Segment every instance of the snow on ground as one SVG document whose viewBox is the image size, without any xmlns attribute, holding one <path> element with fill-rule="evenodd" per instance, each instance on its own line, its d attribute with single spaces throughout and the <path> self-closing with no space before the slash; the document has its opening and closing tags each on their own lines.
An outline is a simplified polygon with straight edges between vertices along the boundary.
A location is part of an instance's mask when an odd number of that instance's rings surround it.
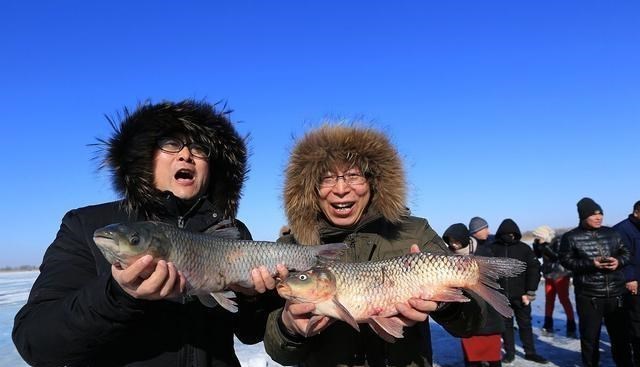
<svg viewBox="0 0 640 367">
<path fill-rule="evenodd" d="M 17 272 L 15 273 L 0 273 L 0 367 L 9 367 L 26 366 L 16 351 L 11 339 L 11 330 L 15 314 L 27 299 L 29 290 L 38 273 L 34 272 Z M 556 332 L 554 336 L 541 336 L 540 331 L 544 316 L 544 304 L 543 283 L 540 284 L 537 298 L 533 304 L 533 321 L 535 342 L 538 353 L 550 360 L 549 367 L 567 367 L 580 366 L 580 343 L 578 339 L 571 339 L 564 337 L 565 323 L 565 314 L 557 300 L 554 315 Z M 437 324 L 432 322 L 432 339 L 435 366 L 444 367 L 452 367 L 463 366 L 460 342 L 448 334 Z M 272 367 L 281 365 L 274 362 L 266 355 L 262 343 L 250 346 L 236 342 L 236 350 L 243 367 Z M 601 345 L 601 367 L 608 367 L 615 366 L 611 358 L 609 338 L 603 326 Z M 540 365 L 523 359 L 523 352 L 516 332 L 517 354 L 515 362 L 504 366 L 523 367 L 531 367 Z M 572 300 L 573 302 L 573 290 L 571 290 Z"/>
</svg>

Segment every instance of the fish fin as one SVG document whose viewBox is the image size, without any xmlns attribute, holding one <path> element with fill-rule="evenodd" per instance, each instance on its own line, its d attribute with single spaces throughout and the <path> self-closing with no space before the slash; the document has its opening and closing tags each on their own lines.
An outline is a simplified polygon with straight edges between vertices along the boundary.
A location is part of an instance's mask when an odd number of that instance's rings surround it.
<svg viewBox="0 0 640 367">
<path fill-rule="evenodd" d="M 505 317 L 513 317 L 513 309 L 510 307 L 508 299 L 499 291 L 501 288 L 496 280 L 501 277 L 513 277 L 523 272 L 526 268 L 526 264 L 519 260 L 510 258 L 484 257 L 479 256 L 474 258 L 479 267 L 480 276 L 477 284 L 467 288 L 475 292 L 488 302 L 493 308 Z"/>
<path fill-rule="evenodd" d="M 461 290 L 457 288 L 453 288 L 443 287 L 431 292 L 432 293 L 430 297 L 426 298 L 420 297 L 431 301 L 446 302 L 469 302 L 470 300 L 468 297 L 464 296 Z"/>
<path fill-rule="evenodd" d="M 316 325 L 316 324 L 322 320 L 323 316 L 318 315 L 313 315 L 309 320 L 309 324 L 308 322 L 307 327 L 304 333 L 304 337 L 308 337 L 309 336 L 311 331 Z"/>
<path fill-rule="evenodd" d="M 213 292 L 209 294 L 215 299 L 218 304 L 230 312 L 235 313 L 238 311 L 237 303 L 232 299 L 235 298 L 235 293 L 231 291 L 224 292 Z"/>
<path fill-rule="evenodd" d="M 241 239 L 241 234 L 239 230 L 232 221 L 227 219 L 220 222 L 215 225 L 206 231 L 206 233 L 221 238 L 238 240 Z"/>
<path fill-rule="evenodd" d="M 403 329 L 404 325 L 401 323 L 397 317 L 386 317 L 372 316 L 370 319 L 369 324 L 374 331 L 382 338 L 386 341 L 391 343 L 395 342 L 395 338 L 403 338 Z"/>
<path fill-rule="evenodd" d="M 210 308 L 213 308 L 218 306 L 218 304 L 214 298 L 213 298 L 209 295 L 196 295 L 196 296 L 203 305 Z"/>
<path fill-rule="evenodd" d="M 346 322 L 359 332 L 360 330 L 359 326 L 355 319 L 345 307 L 334 297 L 332 300 L 335 307 L 335 309 L 339 317 L 338 318 Z"/>
<path fill-rule="evenodd" d="M 316 251 L 316 256 L 318 257 L 318 261 L 322 263 L 327 263 L 337 259 L 342 256 L 345 250 L 349 248 L 349 245 L 342 243 L 331 243 L 311 247 Z"/>
<path fill-rule="evenodd" d="M 494 289 L 492 289 L 482 284 L 479 283 L 469 288 L 467 288 L 476 293 L 484 299 L 490 305 L 498 312 L 502 315 L 509 318 L 514 316 L 513 310 L 510 306 L 508 300 L 505 295 Z"/>
</svg>

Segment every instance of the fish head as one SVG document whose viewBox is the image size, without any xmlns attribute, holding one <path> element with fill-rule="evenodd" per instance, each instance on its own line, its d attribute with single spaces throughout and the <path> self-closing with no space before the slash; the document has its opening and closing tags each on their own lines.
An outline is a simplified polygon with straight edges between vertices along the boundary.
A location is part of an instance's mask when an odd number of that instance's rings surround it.
<svg viewBox="0 0 640 367">
<path fill-rule="evenodd" d="M 125 268 L 141 257 L 147 254 L 151 254 L 154 258 L 163 256 L 165 252 L 163 244 L 168 241 L 161 231 L 157 230 L 153 222 L 139 222 L 126 224 L 120 223 L 112 224 L 95 230 L 93 237 L 94 241 L 109 263 L 114 264 L 118 264 Z"/>
<path fill-rule="evenodd" d="M 321 267 L 315 267 L 308 270 L 291 274 L 285 279 L 278 283 L 277 290 L 280 296 L 286 299 L 294 301 L 298 303 L 319 303 L 329 299 L 333 298 L 336 292 L 336 278 L 329 269 Z"/>
</svg>

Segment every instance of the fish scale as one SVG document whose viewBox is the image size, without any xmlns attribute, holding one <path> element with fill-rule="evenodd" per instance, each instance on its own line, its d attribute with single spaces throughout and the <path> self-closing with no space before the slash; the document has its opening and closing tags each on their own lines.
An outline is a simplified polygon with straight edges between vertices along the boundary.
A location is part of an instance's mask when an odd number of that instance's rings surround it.
<svg viewBox="0 0 640 367">
<path fill-rule="evenodd" d="M 314 313 L 343 320 L 359 330 L 358 323 L 368 323 L 380 336 L 389 341 L 402 337 L 403 325 L 398 319 L 390 317 L 397 314 L 396 303 L 407 303 L 410 298 L 414 298 L 442 302 L 468 302 L 469 298 L 462 293 L 461 288 L 474 291 L 500 313 L 507 317 L 513 317 L 513 312 L 505 296 L 499 292 L 498 278 L 515 276 L 525 270 L 526 264 L 516 259 L 473 256 L 452 256 L 423 253 L 415 253 L 379 261 L 354 263 L 325 262 L 304 272 L 292 274 L 278 285 L 278 291 L 281 296 L 296 302 L 308 302 L 317 304 Z M 309 329 L 314 325 L 310 322 Z"/>
<path fill-rule="evenodd" d="M 123 224 L 113 224 L 94 231 L 94 241 L 105 257 L 112 265 L 117 263 L 125 268 L 147 253 L 153 255 L 155 260 L 163 259 L 174 264 L 177 270 L 181 272 L 187 281 L 188 293 L 195 295 L 207 306 L 214 307 L 216 302 L 232 312 L 237 312 L 236 304 L 230 298 L 235 296 L 227 291 L 230 285 L 237 285 L 252 288 L 251 270 L 264 265 L 273 276 L 277 273 L 277 265 L 282 264 L 290 270 L 299 270 L 306 269 L 316 264 L 319 257 L 330 259 L 338 257 L 348 246 L 342 243 L 317 246 L 310 246 L 262 241 L 241 240 L 229 238 L 231 236 L 237 237 L 240 233 L 234 228 L 225 228 L 209 233 L 190 232 L 161 222 L 146 221 Z"/>
</svg>

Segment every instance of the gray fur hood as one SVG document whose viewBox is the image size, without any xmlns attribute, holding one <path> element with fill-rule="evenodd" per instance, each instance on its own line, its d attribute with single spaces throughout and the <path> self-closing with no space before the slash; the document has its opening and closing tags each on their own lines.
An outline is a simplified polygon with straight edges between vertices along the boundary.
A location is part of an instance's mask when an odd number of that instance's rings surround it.
<svg viewBox="0 0 640 367">
<path fill-rule="evenodd" d="M 108 140 L 99 140 L 102 156 L 101 168 L 106 168 L 111 172 L 113 185 L 116 192 L 123 197 L 123 206 L 129 213 L 142 212 L 148 218 L 156 218 L 163 210 L 163 195 L 154 187 L 153 168 L 154 155 L 158 138 L 169 135 L 181 134 L 211 147 L 210 166 L 207 196 L 223 213 L 224 217 L 235 217 L 243 185 L 248 171 L 247 164 L 247 151 L 244 138 L 240 137 L 228 117 L 230 111 L 223 110 L 219 111 L 206 102 L 185 100 L 179 102 L 141 103 L 132 113 L 125 107 L 123 115 L 117 122 L 108 118 L 115 132 Z"/>
<path fill-rule="evenodd" d="M 398 153 L 385 134 L 371 128 L 340 124 L 326 124 L 307 133 L 297 141 L 291 153 L 285 175 L 284 206 L 291 232 L 300 244 L 320 244 L 320 229 L 323 217 L 318 201 L 318 180 L 338 163 L 345 162 L 359 167 L 368 178 L 372 194 L 368 212 L 378 213 L 391 223 L 396 223 L 408 214 L 406 203 L 406 180 L 401 160 Z"/>
</svg>

